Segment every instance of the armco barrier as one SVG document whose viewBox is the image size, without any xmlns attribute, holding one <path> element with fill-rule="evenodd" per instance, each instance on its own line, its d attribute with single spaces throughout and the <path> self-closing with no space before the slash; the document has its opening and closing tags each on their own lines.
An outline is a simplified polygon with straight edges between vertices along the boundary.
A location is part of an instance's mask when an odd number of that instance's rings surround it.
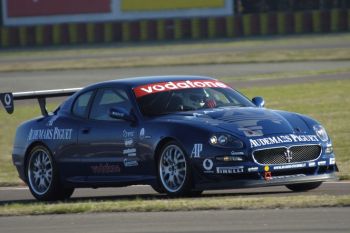
<svg viewBox="0 0 350 233">
<path fill-rule="evenodd" d="M 350 10 L 335 9 L 326 11 L 308 11 L 289 13 L 291 12 L 266 13 L 230 16 L 226 17 L 194 18 L 161 19 L 157 20 L 126 21 L 120 22 L 90 23 L 76 23 L 49 25 L 10 27 L 0 27 L 0 47 L 4 48 L 11 47 L 40 46 L 77 44 L 109 43 L 114 42 L 157 41 L 193 39 L 232 38 L 245 36 L 298 34 L 303 33 L 317 33 L 350 31 Z"/>
</svg>

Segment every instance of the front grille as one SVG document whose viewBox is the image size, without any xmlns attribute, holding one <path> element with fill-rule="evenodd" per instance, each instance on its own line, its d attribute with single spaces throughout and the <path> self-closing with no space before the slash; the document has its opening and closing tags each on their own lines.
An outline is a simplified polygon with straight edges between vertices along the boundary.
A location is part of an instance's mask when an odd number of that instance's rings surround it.
<svg viewBox="0 0 350 233">
<path fill-rule="evenodd" d="M 284 147 L 272 148 L 268 149 L 260 150 L 253 152 L 253 159 L 260 164 L 264 164 L 268 165 L 273 164 L 286 164 L 290 163 L 303 162 L 317 159 L 320 155 L 321 151 L 321 146 L 317 145 L 304 145 L 302 146 L 293 146 L 288 148 Z"/>
</svg>

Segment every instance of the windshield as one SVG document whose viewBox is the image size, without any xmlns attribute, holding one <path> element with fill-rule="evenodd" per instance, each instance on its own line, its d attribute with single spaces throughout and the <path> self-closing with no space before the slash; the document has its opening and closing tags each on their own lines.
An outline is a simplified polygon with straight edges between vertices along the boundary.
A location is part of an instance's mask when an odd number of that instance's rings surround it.
<svg viewBox="0 0 350 233">
<path fill-rule="evenodd" d="M 225 84 L 215 80 L 198 80 L 194 81 L 187 81 L 160 83 L 151 84 L 134 88 L 134 92 L 136 96 L 139 107 L 142 113 L 147 116 L 159 115 L 177 112 L 200 110 L 231 106 L 234 107 L 251 107 L 255 106 L 245 97 Z"/>
</svg>

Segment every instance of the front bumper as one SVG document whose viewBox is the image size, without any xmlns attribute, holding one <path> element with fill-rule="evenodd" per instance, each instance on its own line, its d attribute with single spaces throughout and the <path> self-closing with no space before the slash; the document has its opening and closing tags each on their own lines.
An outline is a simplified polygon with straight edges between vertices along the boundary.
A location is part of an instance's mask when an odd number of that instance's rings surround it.
<svg viewBox="0 0 350 233">
<path fill-rule="evenodd" d="M 261 179 L 259 180 L 246 179 L 224 180 L 218 182 L 204 183 L 200 183 L 195 185 L 195 190 L 205 190 L 224 189 L 247 188 L 260 187 L 275 186 L 279 186 L 291 184 L 304 183 L 322 182 L 329 181 L 334 181 L 338 180 L 338 179 L 335 173 L 328 173 L 330 174 L 312 175 L 307 175 L 301 174 L 281 176 L 272 176 L 270 180 Z"/>
</svg>

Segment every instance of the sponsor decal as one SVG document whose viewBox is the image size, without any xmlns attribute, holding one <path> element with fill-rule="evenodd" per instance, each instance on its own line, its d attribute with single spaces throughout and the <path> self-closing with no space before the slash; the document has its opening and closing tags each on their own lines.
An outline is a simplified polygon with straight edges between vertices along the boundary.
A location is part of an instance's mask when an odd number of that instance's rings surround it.
<svg viewBox="0 0 350 233">
<path fill-rule="evenodd" d="M 336 164 L 335 163 L 335 158 L 330 158 L 329 160 L 329 164 L 332 165 Z"/>
<path fill-rule="evenodd" d="M 326 165 L 326 161 L 319 161 L 318 164 L 320 166 L 322 166 Z"/>
<path fill-rule="evenodd" d="M 124 161 L 124 166 L 127 167 L 134 167 L 139 165 L 138 162 L 139 161 L 133 160 L 124 159 L 123 163 Z"/>
<path fill-rule="evenodd" d="M 156 93 L 182 89 L 199 88 L 228 88 L 230 87 L 220 81 L 212 80 L 188 80 L 186 81 L 179 81 L 169 82 L 155 83 L 141 86 L 134 88 L 134 92 L 137 98 L 143 97 L 143 96 Z"/>
<path fill-rule="evenodd" d="M 230 174 L 243 173 L 243 168 L 244 170 L 243 166 L 236 166 L 232 167 L 218 167 L 216 168 L 216 172 L 219 174 Z"/>
<path fill-rule="evenodd" d="M 213 161 L 210 159 L 205 159 L 203 162 L 203 168 L 207 171 L 211 171 L 213 167 Z"/>
<path fill-rule="evenodd" d="M 123 130 L 123 137 L 126 138 L 133 138 L 135 133 L 136 132 L 132 131 Z"/>
<path fill-rule="evenodd" d="M 244 152 L 239 152 L 231 151 L 231 155 L 235 156 L 236 155 L 244 155 Z"/>
<path fill-rule="evenodd" d="M 4 94 L 0 94 L 0 100 L 6 110 L 9 114 L 12 114 L 14 110 L 13 100 L 13 96 L 12 93 L 2 93 Z"/>
<path fill-rule="evenodd" d="M 302 163 L 304 164 L 292 164 L 284 165 L 274 166 L 273 169 L 276 170 L 290 169 L 297 168 L 302 168 L 306 167 L 306 163 Z"/>
<path fill-rule="evenodd" d="M 72 136 L 73 129 L 64 129 L 56 127 L 52 128 L 42 129 L 31 129 L 28 136 L 27 140 L 29 141 L 34 140 L 69 140 L 73 137 Z"/>
<path fill-rule="evenodd" d="M 315 167 L 316 166 L 316 162 L 309 162 L 308 166 L 311 167 Z"/>
<path fill-rule="evenodd" d="M 105 164 L 100 164 L 95 166 L 91 166 L 91 169 L 94 174 L 103 174 L 120 173 L 121 171 L 121 169 L 119 165 L 111 165 L 107 163 Z"/>
<path fill-rule="evenodd" d="M 269 166 L 265 166 L 264 169 L 265 172 L 267 172 L 271 169 L 270 168 Z"/>
<path fill-rule="evenodd" d="M 276 136 L 263 138 L 255 139 L 249 139 L 251 147 L 252 148 L 260 147 L 262 146 L 280 144 L 284 143 L 301 142 L 319 142 L 319 140 L 317 136 L 315 135 L 300 135 L 290 134 L 288 135 Z"/>
<path fill-rule="evenodd" d="M 139 139 L 142 140 L 145 138 L 145 130 L 143 127 L 140 131 L 139 135 Z"/>
<path fill-rule="evenodd" d="M 127 149 L 124 149 L 123 152 L 124 156 L 126 154 L 129 156 L 136 156 L 136 148 L 131 148 Z"/>
<path fill-rule="evenodd" d="M 12 98 L 10 94 L 8 92 L 6 95 L 5 93 L 4 99 L 5 107 L 12 105 Z"/>
<path fill-rule="evenodd" d="M 258 171 L 258 167 L 251 167 L 247 169 L 249 173 L 250 172 L 257 172 Z"/>
<path fill-rule="evenodd" d="M 55 116 L 52 116 L 50 120 L 48 121 L 46 125 L 49 127 L 53 126 L 54 122 L 57 120 L 58 116 L 57 115 L 53 115 Z"/>
<path fill-rule="evenodd" d="M 124 143 L 125 147 L 130 147 L 134 145 L 134 140 L 131 138 L 127 138 L 129 139 L 125 139 Z"/>
<path fill-rule="evenodd" d="M 203 149 L 203 144 L 194 144 L 194 146 L 192 150 L 191 157 L 194 158 L 200 158 L 200 155 Z"/>
<path fill-rule="evenodd" d="M 294 174 L 296 175 L 291 175 L 275 176 L 271 176 L 270 180 L 286 179 L 295 178 L 301 177 L 305 177 L 307 175 L 303 174 Z"/>
<path fill-rule="evenodd" d="M 111 114 L 116 117 L 123 118 L 125 117 L 125 114 L 120 112 L 112 111 L 111 110 Z"/>
</svg>

